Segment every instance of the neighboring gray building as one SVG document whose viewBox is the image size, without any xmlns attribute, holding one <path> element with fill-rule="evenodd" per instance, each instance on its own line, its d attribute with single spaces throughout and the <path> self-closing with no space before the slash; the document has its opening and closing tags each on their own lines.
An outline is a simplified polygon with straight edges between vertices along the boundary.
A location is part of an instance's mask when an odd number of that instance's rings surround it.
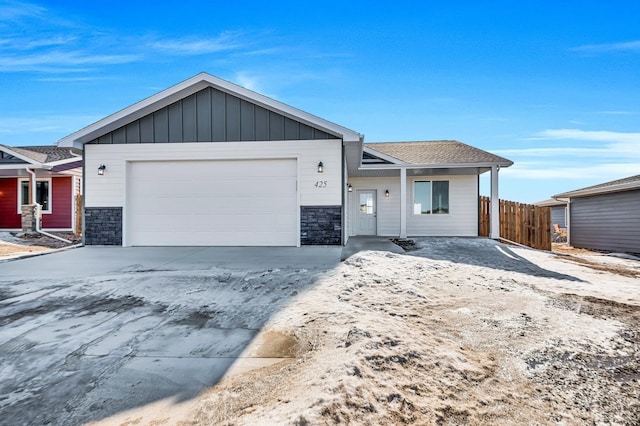
<svg viewBox="0 0 640 426">
<path fill-rule="evenodd" d="M 569 243 L 575 247 L 600 250 L 625 252 L 639 254 L 640 250 L 640 175 L 630 177 L 560 194 L 554 195 L 554 199 L 567 203 L 568 235 Z"/>
<path fill-rule="evenodd" d="M 562 231 L 559 235 L 555 227 L 556 224 L 563 231 L 567 229 L 567 203 L 564 201 L 553 199 L 549 199 L 535 203 L 536 206 L 543 207 L 550 207 L 551 211 L 551 220 L 550 227 L 553 242 L 566 242 L 565 235 Z"/>
</svg>

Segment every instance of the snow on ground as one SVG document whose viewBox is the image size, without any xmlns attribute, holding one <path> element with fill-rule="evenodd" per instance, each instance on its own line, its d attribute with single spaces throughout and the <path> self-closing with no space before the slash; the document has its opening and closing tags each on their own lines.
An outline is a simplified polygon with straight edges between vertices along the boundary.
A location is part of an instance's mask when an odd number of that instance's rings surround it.
<svg viewBox="0 0 640 426">
<path fill-rule="evenodd" d="M 588 268 L 551 254 L 509 247 L 484 239 L 424 239 L 419 242 L 420 250 L 404 255 L 368 251 L 351 257 L 273 318 L 265 328 L 297 337 L 299 350 L 305 353 L 300 358 L 243 375 L 227 378 L 201 396 L 188 424 L 388 424 L 583 424 L 587 423 L 638 424 L 640 420 L 640 360 L 638 327 L 640 314 L 640 273 L 638 262 L 625 261 L 626 276 Z"/>
<path fill-rule="evenodd" d="M 380 424 L 640 424 L 640 262 L 605 256 L 562 256 L 507 246 L 487 239 L 425 238 L 417 240 L 417 250 L 403 255 L 384 252 L 359 252 L 331 270 L 277 269 L 239 271 L 213 267 L 195 271 L 122 269 L 106 276 L 45 282 L 16 282 L 7 288 L 2 314 L 11 327 L 4 327 L 0 346 L 4 357 L 0 385 L 13 390 L 0 404 L 3 413 L 55 424 L 77 424 L 89 420 L 111 425 L 179 424 L 183 425 Z M 241 355 L 214 385 L 178 398 L 169 398 L 189 384 L 184 375 L 199 362 L 206 373 L 211 358 Z M 131 376 L 144 361 L 144 371 L 152 371 L 153 376 Z M 154 398 L 147 404 L 142 396 L 157 389 L 165 391 Z M 229 341 L 223 337 L 228 331 L 235 330 Z"/>
</svg>

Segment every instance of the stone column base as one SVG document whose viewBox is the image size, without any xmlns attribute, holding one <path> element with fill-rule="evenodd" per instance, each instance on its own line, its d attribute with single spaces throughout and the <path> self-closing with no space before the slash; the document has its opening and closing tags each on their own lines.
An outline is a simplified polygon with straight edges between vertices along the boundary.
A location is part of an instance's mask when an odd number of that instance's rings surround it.
<svg viewBox="0 0 640 426">
<path fill-rule="evenodd" d="M 21 212 L 22 220 L 21 218 L 22 231 L 23 233 L 32 234 L 37 233 L 37 229 L 39 229 L 39 222 L 41 219 L 41 206 L 38 204 L 30 204 L 21 206 Z"/>
</svg>

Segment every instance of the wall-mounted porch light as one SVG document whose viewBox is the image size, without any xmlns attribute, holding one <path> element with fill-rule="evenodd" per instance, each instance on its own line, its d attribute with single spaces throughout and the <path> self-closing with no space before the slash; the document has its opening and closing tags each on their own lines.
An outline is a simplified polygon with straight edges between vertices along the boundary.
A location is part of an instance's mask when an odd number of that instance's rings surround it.
<svg viewBox="0 0 640 426">
<path fill-rule="evenodd" d="M 104 175 L 106 167 L 106 165 L 102 164 L 98 167 L 98 175 Z"/>
<path fill-rule="evenodd" d="M 349 183 L 348 182 L 347 187 L 348 192 L 353 192 L 353 186 Z"/>
<path fill-rule="evenodd" d="M 385 197 L 388 198 L 389 198 L 390 195 L 389 190 L 385 190 Z"/>
<path fill-rule="evenodd" d="M 318 164 L 317 169 L 318 173 L 323 173 L 324 167 L 323 163 L 321 160 Z"/>
</svg>

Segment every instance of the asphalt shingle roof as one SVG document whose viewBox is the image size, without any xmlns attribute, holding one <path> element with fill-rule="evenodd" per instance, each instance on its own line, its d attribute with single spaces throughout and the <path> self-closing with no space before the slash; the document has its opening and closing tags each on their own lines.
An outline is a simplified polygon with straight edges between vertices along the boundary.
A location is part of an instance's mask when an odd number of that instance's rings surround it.
<svg viewBox="0 0 640 426">
<path fill-rule="evenodd" d="M 578 196 L 594 195 L 602 193 L 613 192 L 620 190 L 626 190 L 640 188 L 640 175 L 637 175 L 603 183 L 560 194 L 552 196 L 555 198 L 564 198 Z"/>
<path fill-rule="evenodd" d="M 49 163 L 73 158 L 78 160 L 78 156 L 81 155 L 81 150 L 74 148 L 67 148 L 52 146 L 28 146 L 24 147 L 6 147 L 13 151 L 40 163 Z"/>
<path fill-rule="evenodd" d="M 458 141 L 450 140 L 435 141 L 397 142 L 367 143 L 364 146 L 407 163 L 412 164 L 439 165 L 437 164 L 490 164 L 494 163 L 506 167 L 513 165 L 512 161 Z"/>
</svg>

